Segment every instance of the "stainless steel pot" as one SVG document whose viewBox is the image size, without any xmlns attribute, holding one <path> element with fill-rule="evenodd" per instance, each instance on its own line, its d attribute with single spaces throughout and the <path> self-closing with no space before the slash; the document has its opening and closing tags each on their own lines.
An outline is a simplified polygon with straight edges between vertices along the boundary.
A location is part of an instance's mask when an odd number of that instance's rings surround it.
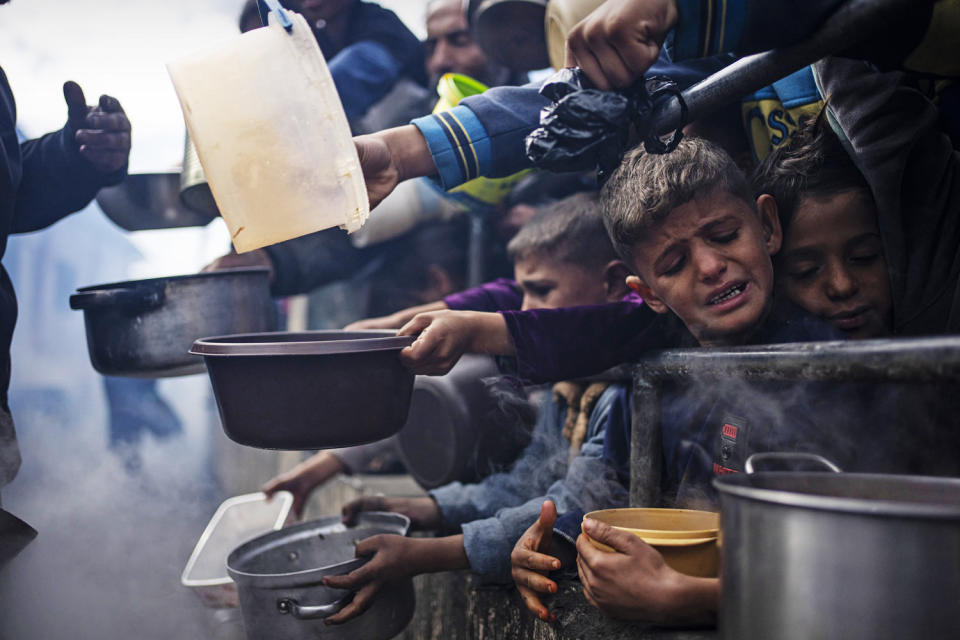
<svg viewBox="0 0 960 640">
<path fill-rule="evenodd" d="M 191 138 L 187 134 L 185 142 L 183 165 L 179 180 L 180 200 L 187 207 L 196 213 L 212 217 L 219 216 L 219 210 L 213 197 L 210 187 Z"/>
<path fill-rule="evenodd" d="M 89 356 L 94 368 L 105 375 L 137 377 L 165 377 L 204 372 L 203 361 L 188 354 L 193 341 L 204 336 L 228 333 L 274 331 L 277 321 L 275 307 L 269 292 L 269 271 L 263 268 L 243 268 L 172 277 L 122 282 L 85 287 L 70 297 L 70 308 L 84 311 Z"/>
<path fill-rule="evenodd" d="M 368 558 L 355 558 L 355 543 L 365 538 L 382 533 L 406 535 L 410 521 L 400 514 L 368 512 L 360 515 L 357 527 L 347 529 L 336 516 L 296 525 L 256 538 L 238 547 L 227 557 L 227 570 L 238 586 L 241 609 L 248 640 L 297 640 L 311 638 L 385 640 L 394 636 L 404 629 L 412 617 L 415 605 L 412 579 L 408 578 L 384 586 L 365 613 L 342 625 L 328 627 L 323 620 L 346 606 L 354 596 L 351 592 L 325 587 L 321 582 L 325 576 L 346 574 L 363 565 Z"/>
<path fill-rule="evenodd" d="M 720 626 L 722 638 L 742 640 L 833 638 L 851 639 L 954 638 L 960 629 L 960 479 L 890 475 L 804 472 L 765 472 L 717 477 L 713 482 L 720 494 L 722 587 Z"/>
</svg>

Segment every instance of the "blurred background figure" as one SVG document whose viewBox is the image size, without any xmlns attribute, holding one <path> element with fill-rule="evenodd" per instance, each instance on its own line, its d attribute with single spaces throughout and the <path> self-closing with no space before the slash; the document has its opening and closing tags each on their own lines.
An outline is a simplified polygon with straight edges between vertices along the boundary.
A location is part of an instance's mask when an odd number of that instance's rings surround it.
<svg viewBox="0 0 960 640">
<path fill-rule="evenodd" d="M 427 5 L 427 16 L 426 20 L 427 38 L 425 42 L 426 67 L 431 87 L 435 87 L 441 76 L 448 73 L 462 74 L 474 79 L 489 87 L 511 84 L 520 84 L 526 81 L 525 74 L 517 74 L 491 60 L 477 42 L 470 28 L 461 0 L 432 0 Z"/>
</svg>

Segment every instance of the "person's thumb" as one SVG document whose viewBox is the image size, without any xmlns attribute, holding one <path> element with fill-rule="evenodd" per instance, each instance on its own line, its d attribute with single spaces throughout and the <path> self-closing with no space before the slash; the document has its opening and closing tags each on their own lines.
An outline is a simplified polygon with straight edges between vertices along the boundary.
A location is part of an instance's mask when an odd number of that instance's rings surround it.
<svg viewBox="0 0 960 640">
<path fill-rule="evenodd" d="M 556 522 L 557 516 L 556 506 L 553 501 L 547 500 L 542 504 L 538 521 L 541 527 L 545 530 L 552 530 Z"/>
<path fill-rule="evenodd" d="M 433 317 L 428 314 L 417 314 L 414 318 L 409 321 L 398 330 L 397 335 L 400 336 L 406 336 L 417 335 L 420 333 L 432 323 Z"/>
<path fill-rule="evenodd" d="M 582 528 L 584 533 L 597 542 L 604 544 L 621 553 L 627 553 L 639 538 L 633 534 L 615 529 L 609 525 L 591 518 L 587 518 L 583 522 Z"/>
<path fill-rule="evenodd" d="M 83 91 L 79 84 L 73 81 L 66 81 L 63 86 L 63 95 L 68 108 L 68 121 L 75 126 L 81 124 L 87 117 L 88 109 Z"/>
<path fill-rule="evenodd" d="M 294 500 L 292 505 L 292 509 L 296 518 L 299 519 L 303 515 L 303 511 L 305 502 L 305 497 L 302 493 L 298 493 L 294 495 Z"/>
</svg>

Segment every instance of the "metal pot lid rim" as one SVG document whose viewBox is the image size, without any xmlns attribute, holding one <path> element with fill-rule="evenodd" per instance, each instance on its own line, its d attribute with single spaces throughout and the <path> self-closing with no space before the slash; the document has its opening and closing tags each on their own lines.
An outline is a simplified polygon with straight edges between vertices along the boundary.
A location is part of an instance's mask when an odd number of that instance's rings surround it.
<svg viewBox="0 0 960 640">
<path fill-rule="evenodd" d="M 371 337 L 334 340 L 313 340 L 270 342 L 240 342 L 232 341 L 246 336 L 262 336 L 267 334 L 242 334 L 234 336 L 220 336 L 205 338 L 195 341 L 189 353 L 196 355 L 217 357 L 254 356 L 296 356 L 342 354 L 399 350 L 413 344 L 415 336 L 382 335 L 384 332 L 372 332 Z M 329 332 L 317 332 L 318 337 Z M 302 332 L 295 335 L 303 335 L 310 332 Z M 232 338 L 225 342 L 224 338 Z"/>
<path fill-rule="evenodd" d="M 368 557 L 351 558 L 337 563 L 292 572 L 274 573 L 252 573 L 234 568 L 241 556 L 256 553 L 255 549 L 269 543 L 274 543 L 278 546 L 285 543 L 285 538 L 299 539 L 298 536 L 313 535 L 314 531 L 329 528 L 341 523 L 340 516 L 330 516 L 289 526 L 260 535 L 237 546 L 228 555 L 226 565 L 228 573 L 231 577 L 239 577 L 259 582 L 295 579 L 297 583 L 303 579 L 319 574 L 323 576 L 347 573 L 368 561 Z M 406 536 L 409 531 L 410 521 L 408 517 L 400 513 L 371 511 L 358 514 L 358 521 L 354 529 L 364 526 L 387 526 L 397 528 L 396 535 Z M 285 582 L 283 586 L 291 586 Z"/>
<path fill-rule="evenodd" d="M 250 573 L 227 566 L 228 573 L 232 576 L 236 576 L 260 582 L 280 580 L 285 581 L 283 586 L 288 587 L 311 582 L 313 577 L 321 578 L 331 575 L 341 575 L 349 573 L 367 562 L 370 557 L 353 558 L 334 564 L 291 572 L 281 573 Z M 303 578 L 311 578 L 304 582 Z"/>
<path fill-rule="evenodd" d="M 212 277 L 222 277 L 230 275 L 259 274 L 269 274 L 270 270 L 266 267 L 238 267 L 213 271 L 136 280 L 121 281 L 88 286 L 77 288 L 76 292 L 90 292 L 127 287 L 189 280 L 204 279 Z"/>
<path fill-rule="evenodd" d="M 719 492 L 746 499 L 786 506 L 825 511 L 835 511 L 861 515 L 949 519 L 960 519 L 960 504 L 936 504 L 895 500 L 827 496 L 813 493 L 741 485 L 737 478 L 752 478 L 760 480 L 766 477 L 785 477 L 789 476 L 806 477 L 809 473 L 787 472 L 762 472 L 749 475 L 742 474 L 713 478 L 713 485 Z M 923 476 L 896 475 L 895 478 L 934 483 L 944 483 L 954 485 L 960 496 L 960 479 Z M 852 481 L 859 480 L 875 481 L 890 480 L 892 474 L 841 473 L 830 476 L 848 478 Z M 820 476 L 824 472 L 813 472 Z"/>
</svg>

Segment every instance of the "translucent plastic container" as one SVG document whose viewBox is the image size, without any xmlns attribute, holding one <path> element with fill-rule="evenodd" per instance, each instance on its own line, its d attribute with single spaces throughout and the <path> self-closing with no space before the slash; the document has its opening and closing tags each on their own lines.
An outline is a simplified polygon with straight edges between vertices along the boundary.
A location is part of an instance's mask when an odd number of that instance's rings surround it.
<svg viewBox="0 0 960 640">
<path fill-rule="evenodd" d="M 268 501 L 263 493 L 246 494 L 227 499 L 220 505 L 199 539 L 181 575 L 181 584 L 194 590 L 205 605 L 212 608 L 229 608 L 238 606 L 237 588 L 227 573 L 226 558 L 234 549 L 245 542 L 270 531 L 278 530 L 291 521 L 292 493 L 281 491 L 275 494 L 272 500 Z"/>
<path fill-rule="evenodd" d="M 268 27 L 247 32 L 167 65 L 184 113 L 186 124 L 218 208 L 229 229 L 237 252 L 244 252 L 338 225 L 350 232 L 359 228 L 369 215 L 369 205 L 359 161 L 334 83 L 315 39 L 303 17 L 288 10 L 294 28 L 288 33 L 272 16 Z"/>
</svg>

